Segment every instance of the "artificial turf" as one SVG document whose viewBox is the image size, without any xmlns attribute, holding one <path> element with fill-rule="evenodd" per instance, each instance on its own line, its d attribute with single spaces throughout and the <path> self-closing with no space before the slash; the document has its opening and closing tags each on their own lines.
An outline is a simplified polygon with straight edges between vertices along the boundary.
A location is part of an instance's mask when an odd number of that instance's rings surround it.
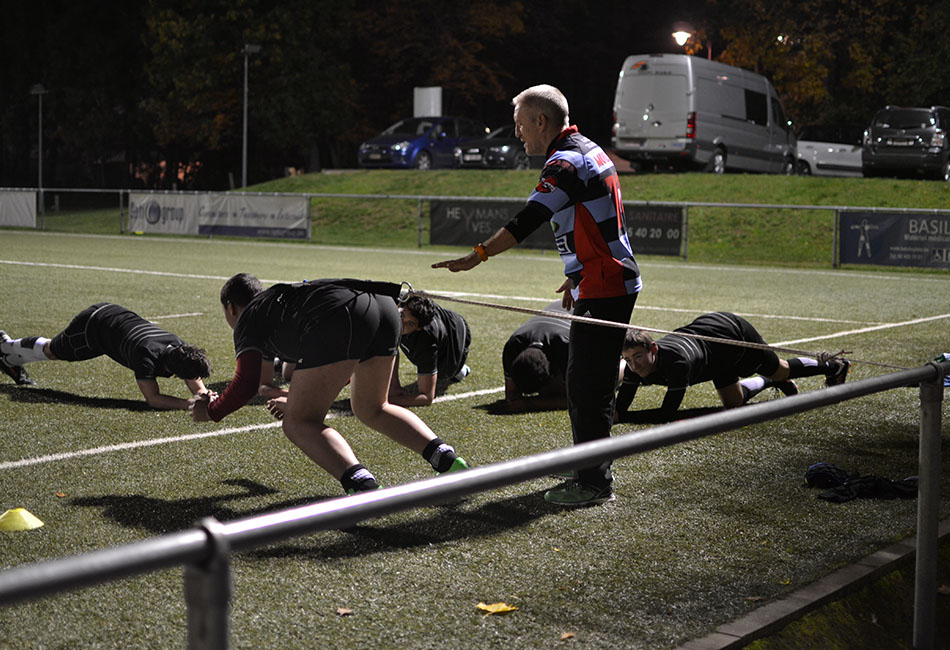
<svg viewBox="0 0 950 650">
<path fill-rule="evenodd" d="M 800 480 L 808 465 L 821 460 L 864 474 L 900 478 L 917 473 L 918 392 L 909 387 L 615 461 L 617 501 L 602 507 L 566 511 L 545 503 L 540 495 L 556 481 L 539 479 L 460 500 L 367 521 L 349 529 L 288 540 L 235 556 L 230 642 L 233 648 L 376 646 L 386 648 L 674 647 L 913 532 L 917 501 L 860 500 L 838 505 L 819 500 Z M 260 405 L 246 407 L 219 424 L 193 424 L 185 413 L 146 410 L 129 371 L 103 358 L 83 363 L 43 363 L 27 366 L 38 386 L 16 387 L 0 375 L 0 510 L 23 506 L 46 523 L 37 530 L 0 534 L 0 569 L 103 548 L 189 527 L 204 515 L 229 520 L 340 495 L 340 485 L 293 448 Z M 230 334 L 216 295 L 224 278 L 243 270 L 270 282 L 322 277 L 352 277 L 411 281 L 414 287 L 438 293 L 463 292 L 488 302 L 541 308 L 561 283 L 561 264 L 554 255 L 511 251 L 466 274 L 432 270 L 429 265 L 458 251 L 332 248 L 313 245 L 3 231 L 0 276 L 4 290 L 0 327 L 14 336 L 55 334 L 85 306 L 102 300 L 117 301 L 209 351 L 215 368 L 209 383 L 221 390 L 235 368 Z M 855 362 L 849 382 L 888 372 L 881 364 L 914 368 L 950 348 L 946 319 L 949 279 L 945 273 L 902 273 L 702 265 L 647 257 L 641 261 L 646 285 L 631 320 L 649 327 L 673 329 L 705 311 L 728 310 L 746 315 L 768 341 L 808 350 L 848 349 Z M 182 646 L 186 635 L 181 570 L 169 570 L 0 609 L 0 648 L 146 648 Z M 570 445 L 570 428 L 565 412 L 507 415 L 501 407 L 501 347 L 526 315 L 497 309 L 444 303 L 463 314 L 473 330 L 469 378 L 449 388 L 448 399 L 416 412 L 475 466 Z M 433 476 L 426 462 L 341 413 L 335 421 L 360 458 L 388 486 Z M 241 428 L 231 434 L 10 466 L 17 461 L 123 443 Z M 718 404 L 712 386 L 696 386 L 687 393 L 686 408 Z M 634 403 L 643 408 L 658 406 L 664 391 L 643 388 Z M 512 613 L 485 616 L 479 602 L 513 604 Z M 950 481 L 942 480 L 941 518 L 949 514 Z M 885 329 L 860 330 L 940 315 L 945 318 Z M 161 386 L 184 397 L 184 384 L 165 379 Z M 820 377 L 800 381 L 803 391 L 820 390 Z M 412 381 L 412 366 L 401 364 L 404 384 Z M 615 435 L 639 430 L 635 425 L 617 425 Z"/>
</svg>

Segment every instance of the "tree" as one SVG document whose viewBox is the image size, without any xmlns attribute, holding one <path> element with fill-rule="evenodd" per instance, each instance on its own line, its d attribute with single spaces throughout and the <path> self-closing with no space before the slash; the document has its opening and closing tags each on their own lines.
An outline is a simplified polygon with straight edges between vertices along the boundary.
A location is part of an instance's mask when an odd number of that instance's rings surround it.
<svg viewBox="0 0 950 650">
<path fill-rule="evenodd" d="M 950 49 L 944 36 L 950 25 L 950 11 L 946 2 L 938 0 L 835 0 L 774 0 L 717 0 L 713 15 L 726 46 L 717 59 L 728 63 L 758 71 L 771 79 L 791 115 L 801 124 L 812 122 L 838 122 L 867 123 L 875 111 L 886 104 L 928 105 L 947 101 L 950 77 L 945 65 Z"/>
</svg>

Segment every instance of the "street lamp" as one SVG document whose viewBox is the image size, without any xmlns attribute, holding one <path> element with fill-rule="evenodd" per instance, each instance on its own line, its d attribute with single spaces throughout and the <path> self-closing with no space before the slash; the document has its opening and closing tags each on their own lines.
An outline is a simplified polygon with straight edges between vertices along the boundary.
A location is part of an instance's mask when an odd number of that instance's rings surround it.
<svg viewBox="0 0 950 650">
<path fill-rule="evenodd" d="M 37 83 L 31 88 L 30 93 L 38 98 L 38 182 L 40 213 L 45 226 L 45 209 L 43 195 L 43 181 L 42 177 L 43 163 L 42 121 L 42 97 L 48 92 L 41 83 Z"/>
<path fill-rule="evenodd" d="M 262 47 L 257 44 L 245 44 L 243 49 L 244 57 L 244 84 L 243 107 L 243 133 L 242 156 L 242 187 L 247 187 L 247 126 L 248 114 L 247 110 L 248 104 L 248 75 L 249 55 L 259 53 Z"/>
<path fill-rule="evenodd" d="M 705 32 L 702 28 L 698 29 L 688 22 L 679 21 L 673 24 L 672 36 L 679 47 L 685 47 L 686 53 L 693 56 L 699 50 L 702 45 L 702 39 L 706 40 L 707 57 L 712 60 L 712 45 L 710 39 L 705 38 Z M 692 38 L 693 44 L 688 44 Z"/>
</svg>

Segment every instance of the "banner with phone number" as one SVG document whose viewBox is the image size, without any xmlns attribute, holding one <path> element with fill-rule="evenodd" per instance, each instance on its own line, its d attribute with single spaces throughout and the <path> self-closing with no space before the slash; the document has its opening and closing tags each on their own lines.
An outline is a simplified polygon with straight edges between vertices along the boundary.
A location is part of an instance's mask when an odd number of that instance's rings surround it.
<svg viewBox="0 0 950 650">
<path fill-rule="evenodd" d="M 432 200 L 430 206 L 430 243 L 434 245 L 449 245 L 472 246 L 483 241 L 500 228 L 506 225 L 523 206 L 523 201 L 461 200 Z M 683 209 L 675 206 L 644 206 L 625 203 L 624 208 L 627 231 L 635 254 L 680 256 L 683 231 Z M 550 228 L 540 227 L 518 245 L 522 247 L 545 250 L 555 250 L 555 243 Z"/>
</svg>

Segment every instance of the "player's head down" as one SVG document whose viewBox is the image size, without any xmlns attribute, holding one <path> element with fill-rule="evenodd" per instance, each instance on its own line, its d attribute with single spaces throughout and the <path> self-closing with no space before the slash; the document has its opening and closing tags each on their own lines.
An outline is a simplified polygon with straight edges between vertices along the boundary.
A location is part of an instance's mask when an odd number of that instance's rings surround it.
<svg viewBox="0 0 950 650">
<path fill-rule="evenodd" d="M 188 344 L 171 348 L 163 355 L 162 360 L 167 370 L 179 378 L 190 380 L 209 377 L 212 371 L 210 362 L 204 349 Z"/>
<path fill-rule="evenodd" d="M 550 379 L 550 362 L 540 347 L 528 347 L 516 356 L 512 363 L 510 371 L 511 377 L 522 394 L 528 395 L 538 393 Z"/>
</svg>

